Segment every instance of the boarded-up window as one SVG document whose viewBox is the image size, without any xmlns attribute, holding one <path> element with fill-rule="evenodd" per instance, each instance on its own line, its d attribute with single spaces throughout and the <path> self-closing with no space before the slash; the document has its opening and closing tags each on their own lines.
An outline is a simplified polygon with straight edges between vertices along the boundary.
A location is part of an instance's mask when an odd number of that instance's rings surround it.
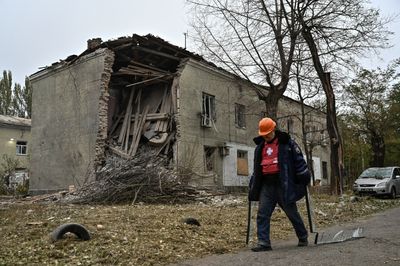
<svg viewBox="0 0 400 266">
<path fill-rule="evenodd" d="M 245 107 L 244 105 L 235 103 L 235 124 L 237 127 L 244 128 L 246 127 L 245 114 Z"/>
<path fill-rule="evenodd" d="M 249 173 L 248 168 L 248 152 L 246 151 L 237 150 L 237 174 L 240 175 L 248 176 Z"/>
<path fill-rule="evenodd" d="M 204 150 L 205 160 L 204 158 L 205 166 L 205 170 L 209 172 L 212 171 L 214 171 L 215 167 L 214 165 L 215 159 L 215 152 L 216 148 L 214 147 L 204 146 Z"/>
</svg>

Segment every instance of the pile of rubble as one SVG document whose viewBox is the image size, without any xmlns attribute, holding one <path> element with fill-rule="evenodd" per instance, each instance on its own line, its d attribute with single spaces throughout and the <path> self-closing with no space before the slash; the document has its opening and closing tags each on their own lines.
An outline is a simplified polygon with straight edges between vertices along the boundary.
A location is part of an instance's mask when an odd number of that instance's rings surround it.
<svg viewBox="0 0 400 266">
<path fill-rule="evenodd" d="M 137 156 L 129 160 L 108 154 L 105 166 L 97 172 L 95 181 L 88 183 L 81 187 L 75 192 L 65 197 L 65 201 L 76 203 L 128 203 L 135 204 L 136 202 L 179 203 L 195 200 L 198 194 L 197 190 L 188 184 L 188 176 L 180 175 L 174 170 L 167 166 L 168 158 L 157 156 L 158 150 L 149 145 L 142 145 L 138 147 Z"/>
</svg>

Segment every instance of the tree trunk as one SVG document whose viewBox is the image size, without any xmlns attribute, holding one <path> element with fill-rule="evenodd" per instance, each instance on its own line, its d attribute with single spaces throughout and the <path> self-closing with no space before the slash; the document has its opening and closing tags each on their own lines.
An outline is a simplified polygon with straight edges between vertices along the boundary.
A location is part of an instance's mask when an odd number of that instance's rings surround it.
<svg viewBox="0 0 400 266">
<path fill-rule="evenodd" d="M 325 72 L 320 60 L 317 47 L 314 40 L 309 28 L 303 24 L 302 34 L 309 48 L 310 52 L 312 56 L 314 67 L 318 75 L 325 93 L 327 102 L 327 129 L 330 139 L 331 157 L 330 155 L 331 169 L 331 192 L 335 194 L 341 194 L 342 190 L 342 171 L 343 167 L 342 154 L 342 147 L 340 135 L 337 124 L 336 108 L 335 103 L 335 97 L 331 83 L 330 73 Z"/>
<path fill-rule="evenodd" d="M 379 134 L 373 133 L 370 140 L 373 154 L 372 156 L 373 156 L 371 164 L 371 166 L 378 167 L 382 167 L 384 166 L 385 152 L 385 145 L 384 138 L 383 136 Z"/>
<path fill-rule="evenodd" d="M 274 120 L 275 121 L 277 121 L 278 115 L 277 113 L 278 109 L 278 103 L 280 98 L 282 97 L 284 90 L 281 89 L 277 87 L 274 87 L 269 90 L 267 95 L 265 96 L 261 96 L 260 98 L 265 104 L 266 116 Z"/>
</svg>

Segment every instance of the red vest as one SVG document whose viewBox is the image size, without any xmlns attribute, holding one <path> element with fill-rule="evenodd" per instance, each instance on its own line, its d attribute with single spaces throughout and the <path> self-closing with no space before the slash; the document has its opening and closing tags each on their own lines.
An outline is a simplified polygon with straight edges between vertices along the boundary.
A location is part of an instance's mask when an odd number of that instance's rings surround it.
<svg viewBox="0 0 400 266">
<path fill-rule="evenodd" d="M 262 152 L 262 161 L 261 159 L 262 172 L 264 175 L 267 174 L 274 174 L 279 173 L 278 158 L 278 140 L 276 137 L 275 140 L 271 143 L 269 143 L 265 142 Z"/>
</svg>

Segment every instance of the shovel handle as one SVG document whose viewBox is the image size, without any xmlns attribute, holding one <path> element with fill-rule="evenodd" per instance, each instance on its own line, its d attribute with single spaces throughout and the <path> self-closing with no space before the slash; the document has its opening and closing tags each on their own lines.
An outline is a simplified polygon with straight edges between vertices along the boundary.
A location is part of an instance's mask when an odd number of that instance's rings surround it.
<svg viewBox="0 0 400 266">
<path fill-rule="evenodd" d="M 246 245 L 250 244 L 249 243 L 250 237 L 251 219 L 251 212 L 252 204 L 250 200 L 248 203 L 248 209 L 247 224 L 247 228 L 246 241 Z"/>
<path fill-rule="evenodd" d="M 312 233 L 316 232 L 314 230 L 314 226 L 312 218 L 312 212 L 310 204 L 310 196 L 307 184 L 305 187 L 306 191 L 306 196 L 305 194 L 306 200 L 306 204 L 308 220 L 310 229 L 310 232 Z"/>
</svg>

